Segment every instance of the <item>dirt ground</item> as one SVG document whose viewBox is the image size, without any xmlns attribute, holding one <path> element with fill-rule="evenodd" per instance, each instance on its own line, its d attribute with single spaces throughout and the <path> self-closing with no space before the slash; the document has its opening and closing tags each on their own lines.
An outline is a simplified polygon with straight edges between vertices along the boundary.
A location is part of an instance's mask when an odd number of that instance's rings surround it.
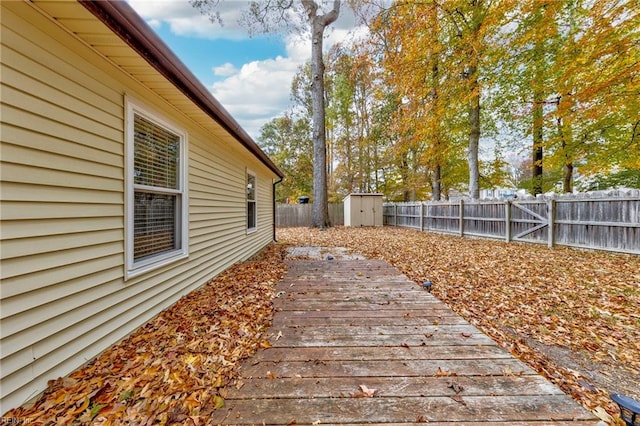
<svg viewBox="0 0 640 426">
<path fill-rule="evenodd" d="M 584 406 L 596 412 L 604 410 L 617 417 L 617 407 L 609 398 L 610 394 L 621 393 L 640 401 L 640 256 L 526 244 L 464 238 L 397 228 L 354 228 L 336 227 L 325 231 L 303 228 L 278 229 L 278 241 L 284 245 L 324 247 L 322 254 L 331 255 L 330 247 L 342 247 L 370 258 L 381 258 L 392 264 L 417 283 L 432 280 L 434 294 L 512 353 L 555 383 Z"/>
</svg>

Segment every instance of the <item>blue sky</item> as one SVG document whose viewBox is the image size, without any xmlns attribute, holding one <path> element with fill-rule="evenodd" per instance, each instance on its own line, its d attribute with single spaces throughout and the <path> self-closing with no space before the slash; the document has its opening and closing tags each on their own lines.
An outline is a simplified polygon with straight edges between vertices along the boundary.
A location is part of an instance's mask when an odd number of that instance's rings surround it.
<svg viewBox="0 0 640 426">
<path fill-rule="evenodd" d="M 224 79 L 225 75 L 217 75 L 212 72 L 213 68 L 223 67 L 227 64 L 231 64 L 236 69 L 240 69 L 244 64 L 254 61 L 263 61 L 268 59 L 286 55 L 285 44 L 281 37 L 256 37 L 242 40 L 224 39 L 205 39 L 193 37 L 178 36 L 172 32 L 168 24 L 164 23 L 154 29 L 163 40 L 180 58 L 197 77 L 207 86 Z"/>
<path fill-rule="evenodd" d="M 261 127 L 270 120 L 283 114 L 290 106 L 290 88 L 292 79 L 298 68 L 310 59 L 310 42 L 304 36 L 288 34 L 249 37 L 247 30 L 238 24 L 238 19 L 249 2 L 242 0 L 222 0 L 218 7 L 224 26 L 212 23 L 197 10 L 190 6 L 187 0 L 127 0 L 130 4 L 145 20 L 253 138 L 257 140 Z M 343 4 L 340 18 L 328 33 L 325 42 L 325 48 L 348 37 L 354 31 L 354 18 Z"/>
</svg>

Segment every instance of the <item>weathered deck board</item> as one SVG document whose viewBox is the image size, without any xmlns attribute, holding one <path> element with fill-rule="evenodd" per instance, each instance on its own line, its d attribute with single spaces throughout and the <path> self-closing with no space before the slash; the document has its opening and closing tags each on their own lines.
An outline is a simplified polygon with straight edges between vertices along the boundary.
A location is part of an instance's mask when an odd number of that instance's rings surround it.
<svg viewBox="0 0 640 426">
<path fill-rule="evenodd" d="M 465 320 L 449 311 L 441 311 L 439 315 L 427 315 L 422 311 L 416 311 L 412 314 L 409 312 L 403 312 L 399 315 L 393 316 L 384 316 L 376 315 L 376 324 L 380 326 L 384 326 L 407 325 L 407 318 L 411 318 L 411 324 L 417 326 L 438 324 L 439 325 L 453 325 L 468 324 Z M 366 325 L 370 324 L 371 311 L 323 311 L 326 315 L 322 316 L 322 321 L 325 326 L 338 326 L 343 327 L 347 326 Z M 297 327 L 311 327 L 318 322 L 319 312 L 295 311 L 283 311 L 274 318 L 273 327 L 276 328 L 287 326 L 293 324 Z M 352 315 L 338 315 L 348 313 Z"/>
<path fill-rule="evenodd" d="M 370 424 L 403 425 L 425 422 L 434 425 L 570 425 L 574 426 L 595 425 L 597 421 L 591 414 L 523 363 L 515 359 L 484 334 L 458 316 L 445 305 L 382 261 L 289 261 L 289 273 L 277 286 L 278 297 L 274 299 L 275 317 L 270 331 L 272 348 L 260 351 L 239 367 L 240 378 L 236 386 L 227 388 L 225 407 L 215 411 L 211 422 L 222 424 Z M 372 397 L 364 397 L 360 385 L 376 390 Z"/>
<path fill-rule="evenodd" d="M 358 385 L 362 384 L 371 389 L 377 389 L 375 397 L 394 397 L 401 398 L 406 397 L 437 396 L 455 396 L 453 385 L 461 386 L 465 396 L 481 396 L 490 393 L 497 396 L 522 395 L 549 395 L 562 394 L 561 390 L 540 376 L 523 376 L 519 377 L 497 376 L 453 377 L 447 380 L 437 377 L 370 377 L 358 379 Z M 227 397 L 234 399 L 251 399 L 263 397 L 267 395 L 273 398 L 309 398 L 308 388 L 314 388 L 313 398 L 337 398 L 352 395 L 359 391 L 353 380 L 349 378 L 329 377 L 331 378 L 282 378 L 278 380 L 248 379 L 243 379 L 241 389 L 231 388 Z"/>
<path fill-rule="evenodd" d="M 358 423 L 365 424 L 371 421 L 379 423 L 400 422 L 440 421 L 459 422 L 480 419 L 492 423 L 521 421 L 525 419 L 551 422 L 555 420 L 586 420 L 591 417 L 576 404 L 567 404 L 566 395 L 522 396 L 511 395 L 506 397 L 490 396 L 462 396 L 459 402 L 449 397 L 433 397 L 429 396 L 393 398 L 380 397 L 368 398 L 347 397 L 343 398 L 283 399 L 269 399 L 263 398 L 234 401 L 235 410 L 228 412 L 229 416 L 226 420 L 232 423 L 265 424 L 310 424 L 317 422 L 324 424 Z"/>
<path fill-rule="evenodd" d="M 368 318 L 382 319 L 387 318 L 400 318 L 407 319 L 412 321 L 421 318 L 430 318 L 437 320 L 442 317 L 458 317 L 453 311 L 440 305 L 436 305 L 426 310 L 422 307 L 415 309 L 378 311 L 355 309 L 344 311 L 334 310 L 329 306 L 322 310 L 318 310 L 310 311 L 302 310 L 297 306 L 292 309 L 283 310 L 279 308 L 278 312 L 283 312 L 276 319 L 289 317 L 300 316 L 307 318 L 352 318 L 365 320 Z"/>
<path fill-rule="evenodd" d="M 357 347 L 337 347 L 333 348 L 319 347 L 300 347 L 293 351 L 289 347 L 279 348 L 273 347 L 266 351 L 260 351 L 252 359 L 253 364 L 260 362 L 279 362 L 285 359 L 289 362 L 314 360 L 333 361 L 358 360 L 363 361 L 388 360 L 449 360 L 472 359 L 512 359 L 511 355 L 496 345 L 472 345 L 466 346 L 463 351 L 459 346 L 437 346 L 406 348 L 402 347 L 386 347 L 382 346 L 372 347 L 361 346 Z"/>
<path fill-rule="evenodd" d="M 289 334 L 272 343 L 274 347 L 289 347 L 294 346 L 305 347 L 322 346 L 326 347 L 345 346 L 406 346 L 410 347 L 419 346 L 433 346 L 448 345 L 452 346 L 487 345 L 491 344 L 493 341 L 485 335 L 476 333 L 471 335 L 471 337 L 466 337 L 459 333 L 447 336 L 443 333 L 435 333 L 431 338 L 424 335 L 409 335 L 405 334 L 391 335 L 376 335 L 375 338 L 367 338 L 354 334 L 338 334 L 332 335 L 306 334 L 299 334 Z M 345 333 L 344 328 L 341 332 Z"/>
</svg>

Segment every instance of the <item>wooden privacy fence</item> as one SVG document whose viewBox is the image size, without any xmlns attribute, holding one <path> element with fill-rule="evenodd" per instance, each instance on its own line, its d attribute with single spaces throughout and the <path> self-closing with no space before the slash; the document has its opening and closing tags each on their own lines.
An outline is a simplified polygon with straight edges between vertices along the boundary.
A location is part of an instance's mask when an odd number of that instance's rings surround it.
<svg viewBox="0 0 640 426">
<path fill-rule="evenodd" d="M 312 223 L 312 204 L 276 204 L 276 227 L 309 227 Z M 342 203 L 330 203 L 328 206 L 329 214 L 329 218 L 332 225 L 344 225 L 344 209 Z"/>
<path fill-rule="evenodd" d="M 578 198 L 574 196 L 545 199 L 541 198 L 503 201 L 481 201 L 386 203 L 384 207 L 384 225 L 408 227 L 422 230 L 455 234 L 465 236 L 481 237 L 546 244 L 550 246 L 559 245 L 640 254 L 640 195 L 628 196 L 589 197 L 584 194 Z"/>
</svg>

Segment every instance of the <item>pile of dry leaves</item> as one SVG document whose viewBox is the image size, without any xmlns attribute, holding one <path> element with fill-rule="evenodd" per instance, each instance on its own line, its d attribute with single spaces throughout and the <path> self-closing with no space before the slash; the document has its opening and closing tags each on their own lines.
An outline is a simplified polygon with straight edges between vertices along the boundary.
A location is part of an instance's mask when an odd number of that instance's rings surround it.
<svg viewBox="0 0 640 426">
<path fill-rule="evenodd" d="M 280 229 L 277 237 L 282 243 L 331 247 L 340 246 L 349 248 L 368 257 L 384 259 L 418 283 L 428 280 L 433 282 L 433 293 L 466 319 L 480 328 L 519 358 L 550 379 L 587 408 L 606 418 L 603 408 L 611 414 L 617 414 L 617 407 L 609 399 L 608 394 L 619 392 L 640 399 L 640 257 L 636 256 L 520 243 L 507 243 L 489 240 L 464 238 L 397 228 L 350 228 L 339 227 L 324 231 L 302 228 Z"/>
<path fill-rule="evenodd" d="M 627 255 L 462 238 L 395 228 L 337 228 L 324 231 L 301 228 L 279 230 L 278 237 L 284 244 L 350 248 L 371 258 L 385 259 L 417 282 L 432 281 L 434 294 L 517 356 L 554 382 L 586 407 L 605 418 L 605 410 L 616 417 L 617 409 L 607 396 L 617 391 L 640 399 L 640 257 Z M 268 347 L 266 329 L 271 322 L 274 284 L 284 275 L 284 245 L 272 245 L 254 259 L 234 266 L 198 290 L 186 296 L 126 339 L 68 377 L 53 381 L 34 405 L 15 409 L 5 414 L 6 418 L 18 418 L 30 424 L 205 424 L 209 413 L 224 405 L 224 386 L 232 382 L 240 360 L 252 355 L 260 346 Z M 611 424 L 621 424 L 609 418 Z"/>
<path fill-rule="evenodd" d="M 186 296 L 120 343 L 106 351 L 93 361 L 66 378 L 50 382 L 49 387 L 33 406 L 15 409 L 5 414 L 3 418 L 18 419 L 27 424 L 137 424 L 204 424 L 208 414 L 224 405 L 224 385 L 234 377 L 240 360 L 252 355 L 261 346 L 268 346 L 264 330 L 270 325 L 273 313 L 272 300 L 275 283 L 281 279 L 286 270 L 283 260 L 283 246 L 271 245 L 252 260 L 234 266 L 204 286 Z"/>
</svg>

